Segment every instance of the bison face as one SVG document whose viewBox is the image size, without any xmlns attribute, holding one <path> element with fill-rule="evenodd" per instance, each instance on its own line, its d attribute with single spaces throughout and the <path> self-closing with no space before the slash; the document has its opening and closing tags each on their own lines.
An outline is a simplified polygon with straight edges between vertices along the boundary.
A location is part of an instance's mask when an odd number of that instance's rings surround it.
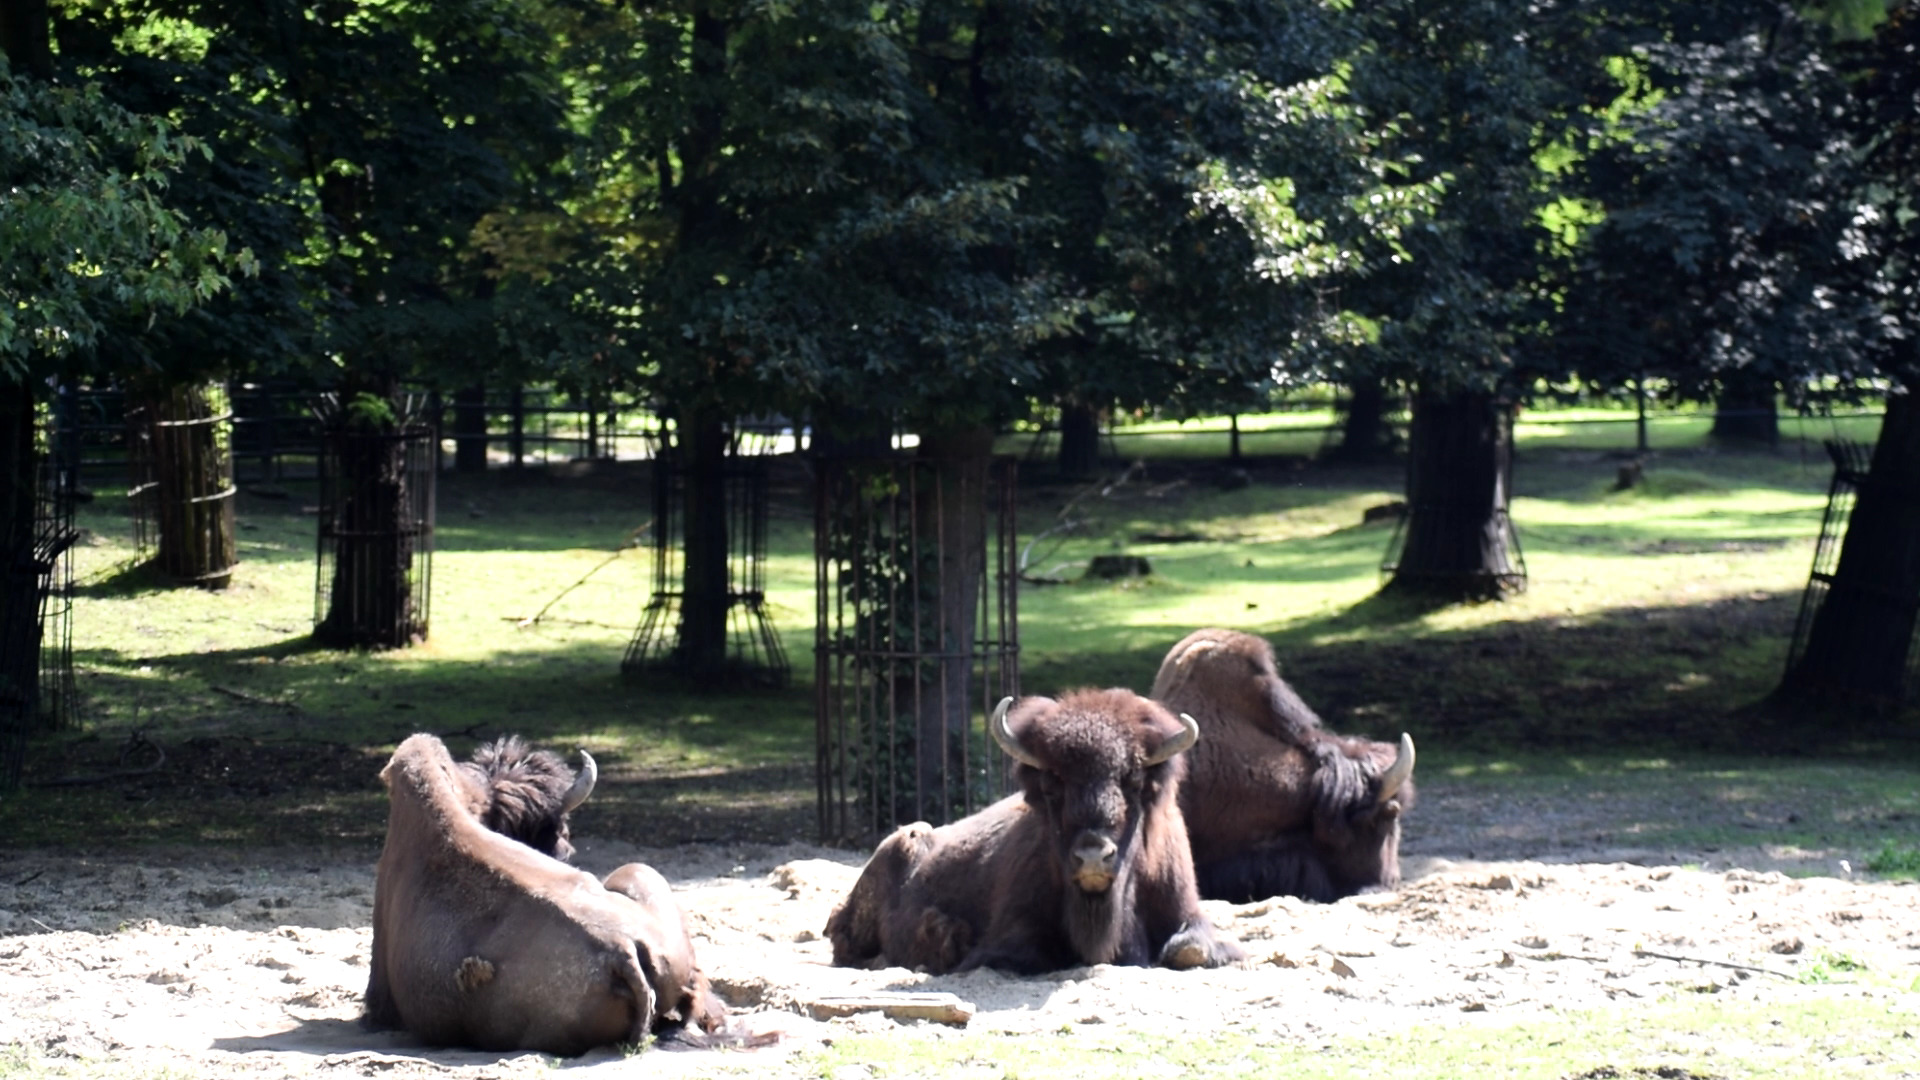
<svg viewBox="0 0 1920 1080">
<path fill-rule="evenodd" d="M 1164 797 L 1175 766 L 1174 758 L 1197 741 L 1198 726 L 1187 716 L 1176 721 L 1163 707 L 1125 691 L 1092 691 L 1070 695 L 1060 701 L 1030 698 L 1010 720 L 1011 697 L 1001 702 L 989 725 L 996 740 L 1021 767 L 1017 772 L 1028 805 L 1043 815 L 1056 842 L 1062 875 L 1082 893 L 1093 896 L 1109 893 L 1129 862 L 1140 822 L 1150 804 Z"/>
<path fill-rule="evenodd" d="M 1416 754 L 1411 737 L 1403 734 L 1397 748 L 1391 744 L 1370 744 L 1369 764 L 1375 773 L 1369 786 L 1369 797 L 1334 814 L 1321 815 L 1314 823 L 1315 845 L 1324 854 L 1330 878 L 1346 893 L 1396 888 L 1400 879 L 1398 859 L 1401 814 L 1413 804 L 1414 790 L 1411 778 Z"/>
</svg>

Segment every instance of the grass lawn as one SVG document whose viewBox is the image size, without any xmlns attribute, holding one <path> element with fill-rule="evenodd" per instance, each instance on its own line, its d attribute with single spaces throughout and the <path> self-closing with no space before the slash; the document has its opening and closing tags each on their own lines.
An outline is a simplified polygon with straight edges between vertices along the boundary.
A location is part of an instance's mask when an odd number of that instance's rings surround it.
<svg viewBox="0 0 1920 1080">
<path fill-rule="evenodd" d="M 1225 462 L 1192 457 L 1187 436 L 1146 439 L 1144 467 L 1103 496 L 1052 480 L 1042 464 L 1026 468 L 1019 514 L 1030 573 L 1067 582 L 1021 589 L 1022 687 L 1045 694 L 1088 683 L 1146 688 L 1166 647 L 1197 625 L 1226 625 L 1269 635 L 1288 676 L 1336 728 L 1418 739 L 1422 774 L 1487 784 L 1572 783 L 1625 792 L 1663 776 L 1633 763 L 1659 759 L 1668 771 L 1763 789 L 1772 781 L 1832 786 L 1836 803 L 1868 793 L 1867 819 L 1893 822 L 1896 848 L 1915 839 L 1908 780 L 1920 731 L 1914 711 L 1884 717 L 1838 708 L 1811 717 L 1754 708 L 1776 683 L 1822 515 L 1829 469 L 1819 449 L 1791 439 L 1775 451 L 1721 452 L 1703 444 L 1658 453 L 1639 488 L 1612 491 L 1618 457 L 1608 444 L 1577 445 L 1569 431 L 1601 430 L 1534 419 L 1521 426 L 1513 508 L 1529 572 L 1529 590 L 1508 602 L 1425 610 L 1375 596 L 1392 525 L 1362 523 L 1363 511 L 1398 497 L 1398 466 L 1318 466 L 1302 455 L 1248 456 L 1246 486 L 1223 483 Z M 224 592 L 173 588 L 136 563 L 126 501 L 108 491 L 82 509 L 73 626 L 83 712 L 78 728 L 36 741 L 29 753 L 30 784 L 115 772 L 130 732 L 141 729 L 168 750 L 165 772 L 118 782 L 41 787 L 0 800 L 0 827 L 15 845 L 168 843 L 375 843 L 384 822 L 376 773 L 397 740 L 418 729 L 442 733 L 457 750 L 502 731 L 594 751 L 608 780 L 595 800 L 609 827 L 662 840 L 809 838 L 813 833 L 812 556 L 805 474 L 797 463 L 777 467 L 770 545 L 770 604 L 795 674 L 786 691 L 658 689 L 622 684 L 618 664 L 649 595 L 649 551 L 631 544 L 648 519 L 645 464 L 632 462 L 442 476 L 429 640 L 405 651 L 340 653 L 310 645 L 315 588 L 312 492 L 290 483 L 283 498 L 241 495 L 240 567 Z M 1086 559 L 1119 550 L 1148 557 L 1153 576 L 1112 583 L 1078 580 Z M 1217 421 L 1188 433 L 1226 445 Z"/>
</svg>

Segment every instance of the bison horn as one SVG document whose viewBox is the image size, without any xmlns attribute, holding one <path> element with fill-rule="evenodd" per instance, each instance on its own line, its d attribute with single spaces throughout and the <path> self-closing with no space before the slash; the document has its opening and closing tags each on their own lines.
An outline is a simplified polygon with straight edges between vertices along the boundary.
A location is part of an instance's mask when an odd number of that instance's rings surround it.
<svg viewBox="0 0 1920 1080">
<path fill-rule="evenodd" d="M 1181 713 L 1179 717 L 1183 726 L 1182 733 L 1168 738 L 1148 759 L 1146 764 L 1150 766 L 1162 763 L 1187 750 L 1197 743 L 1200 733 L 1198 723 L 1189 714 Z"/>
<path fill-rule="evenodd" d="M 575 780 L 563 797 L 562 812 L 569 813 L 576 809 L 586 801 L 592 792 L 597 780 L 597 765 L 589 753 L 582 748 L 579 752 L 582 762 Z"/>
<path fill-rule="evenodd" d="M 997 744 L 1013 759 L 1034 768 L 1046 768 L 1039 759 L 1023 748 L 1011 730 L 1007 722 L 1007 714 L 1014 700 L 1013 696 L 1006 696 L 995 709 L 990 720 L 989 730 Z"/>
<path fill-rule="evenodd" d="M 1410 735 L 1403 732 L 1395 759 L 1382 776 L 1380 790 L 1376 800 L 1376 805 L 1383 804 L 1396 795 L 1400 789 L 1411 776 L 1415 762 L 1415 747 Z"/>
</svg>

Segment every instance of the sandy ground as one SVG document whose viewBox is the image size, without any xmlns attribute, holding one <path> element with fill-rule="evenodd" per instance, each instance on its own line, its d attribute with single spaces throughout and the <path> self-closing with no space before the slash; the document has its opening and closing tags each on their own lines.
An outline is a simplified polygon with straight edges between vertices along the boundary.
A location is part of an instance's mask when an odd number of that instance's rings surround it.
<svg viewBox="0 0 1920 1080">
<path fill-rule="evenodd" d="M 1920 885 L 1852 880 L 1831 853 L 1766 850 L 1664 852 L 1595 846 L 1593 826 L 1433 791 L 1408 834 L 1406 882 L 1399 891 L 1319 906 L 1284 899 L 1239 907 L 1210 903 L 1213 918 L 1253 955 L 1245 966 L 1202 973 L 1095 967 L 1024 980 L 986 972 L 937 979 L 907 971 L 833 969 L 821 927 L 858 872 L 859 854 L 802 845 L 649 849 L 585 837 L 577 863 L 598 873 L 634 859 L 655 865 L 673 881 L 692 917 L 701 961 L 749 1030 L 784 1034 L 773 1050 L 589 1055 L 574 1065 L 629 1076 L 800 1075 L 794 1056 L 848 1031 L 885 1031 L 895 1023 L 875 1013 L 823 1021 L 808 1014 L 820 997 L 872 990 L 947 990 L 977 1007 L 969 1029 L 1018 1032 L 1113 1024 L 1144 1032 L 1241 1029 L 1315 1046 L 1343 1035 L 1430 1023 L 1491 1022 L 1613 1004 L 1629 1008 L 1688 990 L 1761 1003 L 1839 994 L 1885 995 L 1890 1011 L 1915 1013 L 1911 1032 L 1919 1035 Z M 77 858 L 39 852 L 0 852 L 0 1044 L 55 1068 L 98 1060 L 136 1076 L 168 1070 L 193 1076 L 526 1076 L 550 1070 L 550 1058 L 431 1050 L 357 1025 L 369 946 L 373 858 L 282 851 L 244 856 L 203 851 Z M 1866 964 L 1876 979 L 1811 984 L 1800 977 L 1841 953 Z"/>
</svg>

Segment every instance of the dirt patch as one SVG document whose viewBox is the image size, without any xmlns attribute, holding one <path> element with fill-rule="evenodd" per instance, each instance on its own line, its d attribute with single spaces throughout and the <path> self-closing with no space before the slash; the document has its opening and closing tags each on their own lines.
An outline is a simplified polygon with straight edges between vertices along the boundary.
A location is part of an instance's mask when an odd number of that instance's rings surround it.
<svg viewBox="0 0 1920 1080">
<path fill-rule="evenodd" d="M 1920 973 L 1920 885 L 1785 875 L 1779 870 L 1831 864 L 1831 853 L 1753 849 L 1707 853 L 1565 848 L 1548 860 L 1518 857 L 1539 835 L 1496 837 L 1441 783 L 1422 810 L 1446 807 L 1447 829 L 1430 828 L 1409 843 L 1408 880 L 1399 891 L 1319 906 L 1283 899 L 1242 906 L 1209 904 L 1214 919 L 1249 948 L 1247 965 L 1208 973 L 1097 967 L 1022 979 L 986 972 L 935 978 L 903 970 L 836 970 L 820 933 L 830 909 L 858 874 L 859 854 L 805 845 L 695 845 L 653 849 L 583 838 L 579 863 L 598 873 L 630 860 L 649 861 L 673 880 L 692 918 L 703 964 L 751 1030 L 784 1032 L 782 1047 L 758 1052 L 652 1054 L 649 1074 L 798 1076 L 792 1055 L 851 1031 L 887 1030 L 894 1023 L 871 1013 L 821 1022 L 805 1016 L 807 1004 L 825 996 L 884 990 L 948 991 L 977 1006 L 970 1030 L 1040 1032 L 1103 1024 L 1171 1034 L 1202 1024 L 1320 1045 L 1333 1038 L 1424 1023 L 1483 1022 L 1614 1004 L 1629 1008 L 1683 991 L 1762 1003 L 1877 990 L 1817 980 L 1862 965 L 1884 985 L 1909 986 Z M 366 975 L 374 852 L 226 854 L 201 849 L 85 858 L 38 852 L 0 856 L 0 1040 L 38 1057 L 110 1061 L 118 1068 L 222 1078 L 255 1075 L 520 1076 L 546 1072 L 543 1058 L 423 1049 L 402 1036 L 364 1032 L 356 1022 Z M 587 1060 L 618 1060 L 612 1049 Z"/>
</svg>

